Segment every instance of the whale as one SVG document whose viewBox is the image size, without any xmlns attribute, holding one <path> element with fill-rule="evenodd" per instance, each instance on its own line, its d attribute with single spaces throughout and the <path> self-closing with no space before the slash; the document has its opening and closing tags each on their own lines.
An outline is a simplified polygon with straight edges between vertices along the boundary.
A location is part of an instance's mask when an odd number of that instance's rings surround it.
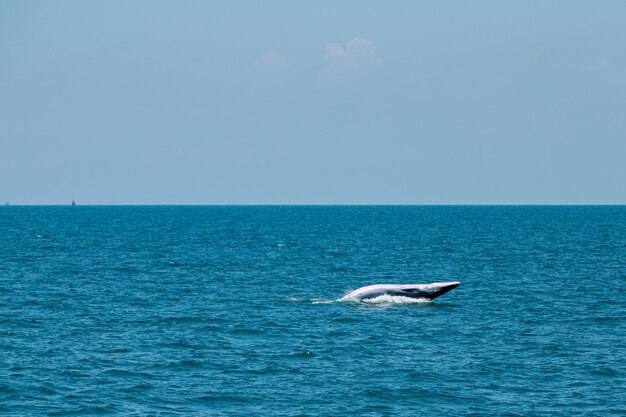
<svg viewBox="0 0 626 417">
<path fill-rule="evenodd" d="M 378 284 L 362 287 L 347 294 L 340 300 L 348 300 L 367 301 L 382 296 L 392 296 L 405 297 L 415 299 L 431 300 L 440 296 L 458 287 L 461 283 L 457 281 L 451 282 L 436 282 L 428 284 Z"/>
</svg>

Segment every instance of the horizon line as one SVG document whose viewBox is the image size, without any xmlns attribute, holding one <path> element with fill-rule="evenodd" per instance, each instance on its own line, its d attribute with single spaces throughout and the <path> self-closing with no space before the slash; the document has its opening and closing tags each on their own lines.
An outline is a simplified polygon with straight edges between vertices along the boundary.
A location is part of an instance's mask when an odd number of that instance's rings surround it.
<svg viewBox="0 0 626 417">
<path fill-rule="evenodd" d="M 197 204 L 175 203 L 133 203 L 111 204 L 80 204 L 72 205 L 72 203 L 62 204 L 41 204 L 37 203 L 15 204 L 5 203 L 2 207 L 377 207 L 468 207 L 495 207 L 499 206 L 504 207 L 563 207 L 600 206 L 604 207 L 611 206 L 619 207 L 626 206 L 626 203 L 354 203 L 305 203 L 227 203 Z"/>
</svg>

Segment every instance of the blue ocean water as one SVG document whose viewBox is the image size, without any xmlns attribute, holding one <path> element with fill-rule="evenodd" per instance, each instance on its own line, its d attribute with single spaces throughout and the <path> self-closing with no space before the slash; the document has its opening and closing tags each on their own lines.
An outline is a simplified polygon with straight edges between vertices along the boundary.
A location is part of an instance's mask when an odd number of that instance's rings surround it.
<svg viewBox="0 0 626 417">
<path fill-rule="evenodd" d="M 9 207 L 0 207 L 0 412 L 4 415 L 83 415 L 106 414 L 138 415 L 433 416 L 626 416 L 626 207 L 380 207 Z M 463 285 L 430 303 L 380 304 L 334 302 L 349 290 L 373 283 L 423 283 L 458 279 Z"/>
</svg>

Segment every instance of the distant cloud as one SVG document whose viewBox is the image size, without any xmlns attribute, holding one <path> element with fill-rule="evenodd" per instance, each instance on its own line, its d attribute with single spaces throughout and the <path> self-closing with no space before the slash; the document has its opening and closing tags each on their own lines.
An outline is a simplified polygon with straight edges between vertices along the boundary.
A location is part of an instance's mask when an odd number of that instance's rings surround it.
<svg viewBox="0 0 626 417">
<path fill-rule="evenodd" d="M 611 61 L 605 57 L 599 57 L 589 63 L 584 69 L 588 77 L 609 86 L 613 88 L 619 88 L 621 89 L 626 88 L 626 69 L 623 65 L 615 64 L 615 61 Z"/>
<path fill-rule="evenodd" d="M 350 40 L 344 46 L 339 43 L 331 43 L 327 45 L 324 56 L 329 64 L 328 71 L 333 72 L 337 72 L 343 70 L 365 70 L 374 69 L 380 66 L 381 62 L 376 56 L 376 49 L 371 41 L 362 37 L 355 37 Z"/>
<path fill-rule="evenodd" d="M 606 71 L 609 67 L 609 63 L 607 59 L 603 57 L 599 57 L 601 58 L 598 58 L 592 62 L 587 66 L 587 71 L 592 73 L 596 73 Z"/>
<path fill-rule="evenodd" d="M 292 61 L 274 52 L 270 51 L 265 53 L 258 58 L 253 64 L 254 68 L 259 70 L 274 71 L 284 71 L 288 69 L 292 65 Z"/>
</svg>

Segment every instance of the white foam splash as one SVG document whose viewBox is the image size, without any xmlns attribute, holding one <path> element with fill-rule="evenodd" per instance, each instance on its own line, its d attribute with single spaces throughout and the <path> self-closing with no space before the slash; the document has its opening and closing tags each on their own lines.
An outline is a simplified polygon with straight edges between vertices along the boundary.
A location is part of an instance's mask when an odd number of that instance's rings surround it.
<svg viewBox="0 0 626 417">
<path fill-rule="evenodd" d="M 312 304 L 328 304 L 336 302 L 337 300 L 319 299 L 314 299 L 310 301 L 312 301 Z"/>
<path fill-rule="evenodd" d="M 327 304 L 335 302 L 339 300 L 329 299 L 310 299 L 300 298 L 290 297 L 286 300 L 293 303 L 301 303 L 322 304 Z"/>
<path fill-rule="evenodd" d="M 421 304 L 430 302 L 431 300 L 424 298 L 413 298 L 400 296 L 382 295 L 381 296 L 369 299 L 361 300 L 354 298 L 326 299 L 304 299 L 291 297 L 286 300 L 295 303 L 302 303 L 302 302 L 314 304 L 329 304 L 338 302 L 358 304 L 363 303 L 380 305 L 391 304 Z"/>
<path fill-rule="evenodd" d="M 335 302 L 353 303 L 360 303 L 361 301 L 355 298 L 341 298 L 334 301 L 337 301 Z"/>
<path fill-rule="evenodd" d="M 426 298 L 413 298 L 401 296 L 394 296 L 385 294 L 374 298 L 362 300 L 362 302 L 373 304 L 421 304 L 430 302 L 430 300 Z"/>
</svg>

